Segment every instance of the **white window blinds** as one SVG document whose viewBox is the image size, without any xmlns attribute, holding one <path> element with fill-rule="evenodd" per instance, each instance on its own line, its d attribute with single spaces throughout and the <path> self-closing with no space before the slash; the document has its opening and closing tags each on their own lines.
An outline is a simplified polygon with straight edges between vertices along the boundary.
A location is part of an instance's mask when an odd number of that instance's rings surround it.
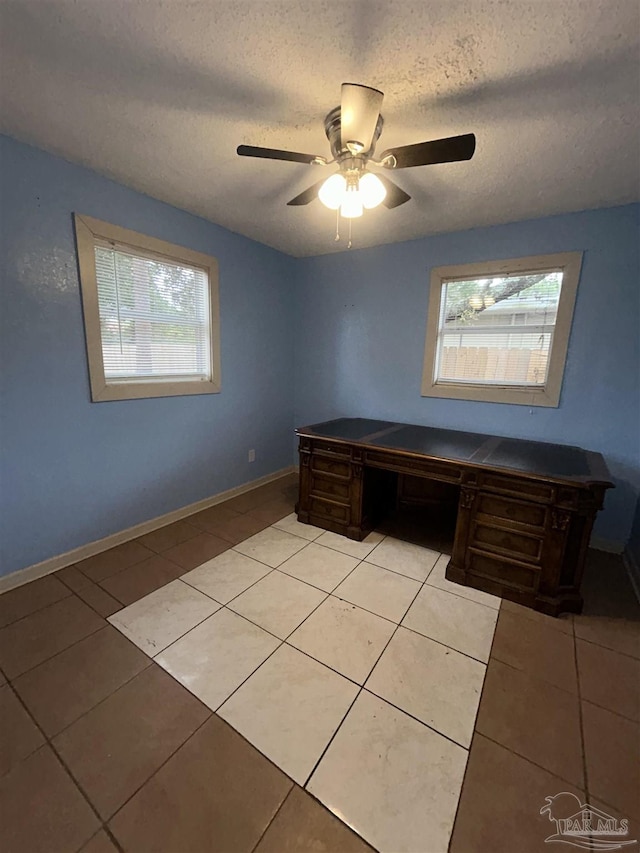
<svg viewBox="0 0 640 853">
<path fill-rule="evenodd" d="M 562 271 L 555 270 L 501 277 L 443 281 L 436 353 L 435 379 L 437 384 L 457 383 L 504 386 L 545 386 L 563 278 Z"/>
<path fill-rule="evenodd" d="M 210 380 L 212 371 L 211 358 L 211 336 L 208 275 L 203 269 L 173 262 L 161 256 L 139 252 L 124 246 L 100 242 L 95 245 L 95 261 L 104 372 L 107 384 L 132 382 L 177 381 Z"/>
</svg>

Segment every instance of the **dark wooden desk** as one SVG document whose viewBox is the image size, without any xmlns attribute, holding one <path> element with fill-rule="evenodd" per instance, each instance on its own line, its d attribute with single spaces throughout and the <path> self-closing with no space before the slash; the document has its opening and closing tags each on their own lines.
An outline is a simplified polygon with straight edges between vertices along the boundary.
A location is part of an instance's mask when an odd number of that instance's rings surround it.
<svg viewBox="0 0 640 853">
<path fill-rule="evenodd" d="M 459 504 L 452 555 L 445 574 L 448 579 L 492 593 L 551 615 L 564 611 L 581 612 L 580 582 L 595 513 L 601 508 L 605 490 L 613 486 L 602 455 L 575 447 L 373 420 L 343 418 L 298 429 L 300 461 L 299 520 L 361 541 L 397 499 L 398 482 L 406 475 L 449 484 Z"/>
</svg>

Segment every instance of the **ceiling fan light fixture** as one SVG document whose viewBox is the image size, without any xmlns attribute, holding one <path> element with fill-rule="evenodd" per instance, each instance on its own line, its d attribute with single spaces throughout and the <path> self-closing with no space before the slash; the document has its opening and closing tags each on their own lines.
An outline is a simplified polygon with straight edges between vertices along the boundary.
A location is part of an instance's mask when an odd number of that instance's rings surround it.
<svg viewBox="0 0 640 853">
<path fill-rule="evenodd" d="M 383 202 L 387 195 L 387 191 L 381 180 L 373 173 L 367 172 L 360 177 L 359 184 L 359 190 L 363 206 L 367 209 L 371 209 L 376 207 Z"/>
<path fill-rule="evenodd" d="M 261 158 L 313 165 L 337 164 L 338 171 L 323 182 L 318 181 L 288 201 L 287 206 L 305 206 L 318 198 L 324 206 L 336 212 L 336 240 L 340 240 L 339 233 L 340 215 L 349 219 L 349 235 L 351 235 L 351 219 L 362 216 L 364 209 L 372 209 L 383 203 L 387 209 L 392 210 L 409 201 L 411 196 L 389 178 L 369 173 L 367 169 L 369 165 L 389 170 L 465 161 L 473 157 L 476 146 L 476 136 L 470 133 L 406 145 L 384 150 L 378 159 L 374 158 L 376 147 L 384 125 L 381 109 L 384 96 L 380 90 L 357 83 L 342 83 L 340 104 L 332 109 L 324 118 L 324 128 L 330 147 L 332 159 L 300 152 L 247 145 L 237 146 L 238 156 Z M 491 304 L 492 298 L 485 295 L 483 304 L 486 308 Z"/>
<path fill-rule="evenodd" d="M 357 183 L 347 186 L 340 208 L 340 214 L 345 218 L 353 219 L 362 216 L 363 212 L 363 202 L 362 197 L 359 191 Z"/>
<path fill-rule="evenodd" d="M 341 205 L 345 196 L 347 188 L 347 181 L 341 173 L 336 173 L 332 175 L 323 183 L 318 192 L 318 199 L 328 208 L 334 210 L 338 209 Z"/>
<path fill-rule="evenodd" d="M 371 209 L 379 205 L 386 197 L 387 191 L 381 180 L 375 175 L 369 172 L 352 174 L 348 172 L 346 176 L 340 172 L 331 176 L 323 183 L 318 192 L 318 197 L 323 204 L 330 209 L 335 210 L 339 208 L 342 216 L 346 218 L 355 218 L 361 216 L 364 208 Z"/>
</svg>

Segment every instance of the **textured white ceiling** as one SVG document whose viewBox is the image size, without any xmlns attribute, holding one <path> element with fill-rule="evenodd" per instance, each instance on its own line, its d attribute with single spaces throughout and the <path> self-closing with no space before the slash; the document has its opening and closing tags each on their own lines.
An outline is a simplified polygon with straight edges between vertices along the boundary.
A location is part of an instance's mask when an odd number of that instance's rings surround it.
<svg viewBox="0 0 640 853">
<path fill-rule="evenodd" d="M 343 250 L 347 243 L 334 244 L 335 215 L 316 201 L 306 207 L 286 207 L 286 201 L 322 177 L 321 167 L 236 157 L 236 145 L 243 143 L 329 155 L 322 117 L 339 102 L 341 82 L 356 82 L 383 89 L 385 126 L 377 150 L 470 131 L 477 134 L 477 152 L 470 162 L 415 168 L 388 174 L 414 198 L 391 212 L 382 206 L 354 222 L 354 245 L 359 247 L 399 241 L 435 233 L 633 201 L 640 197 L 639 56 L 640 6 L 637 0 L 424 0 L 420 2 L 235 0 L 3 0 L 1 53 L 2 132 L 88 166 L 127 185 L 296 256 Z"/>
</svg>

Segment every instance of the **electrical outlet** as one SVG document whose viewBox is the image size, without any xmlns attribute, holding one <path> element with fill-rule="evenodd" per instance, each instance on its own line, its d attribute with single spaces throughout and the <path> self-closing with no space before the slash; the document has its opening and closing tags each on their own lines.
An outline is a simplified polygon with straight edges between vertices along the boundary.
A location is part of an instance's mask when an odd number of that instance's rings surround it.
<svg viewBox="0 0 640 853">
<path fill-rule="evenodd" d="M 250 463 L 255 462 L 256 456 L 255 450 L 251 448 L 248 452 L 248 462 Z"/>
</svg>

